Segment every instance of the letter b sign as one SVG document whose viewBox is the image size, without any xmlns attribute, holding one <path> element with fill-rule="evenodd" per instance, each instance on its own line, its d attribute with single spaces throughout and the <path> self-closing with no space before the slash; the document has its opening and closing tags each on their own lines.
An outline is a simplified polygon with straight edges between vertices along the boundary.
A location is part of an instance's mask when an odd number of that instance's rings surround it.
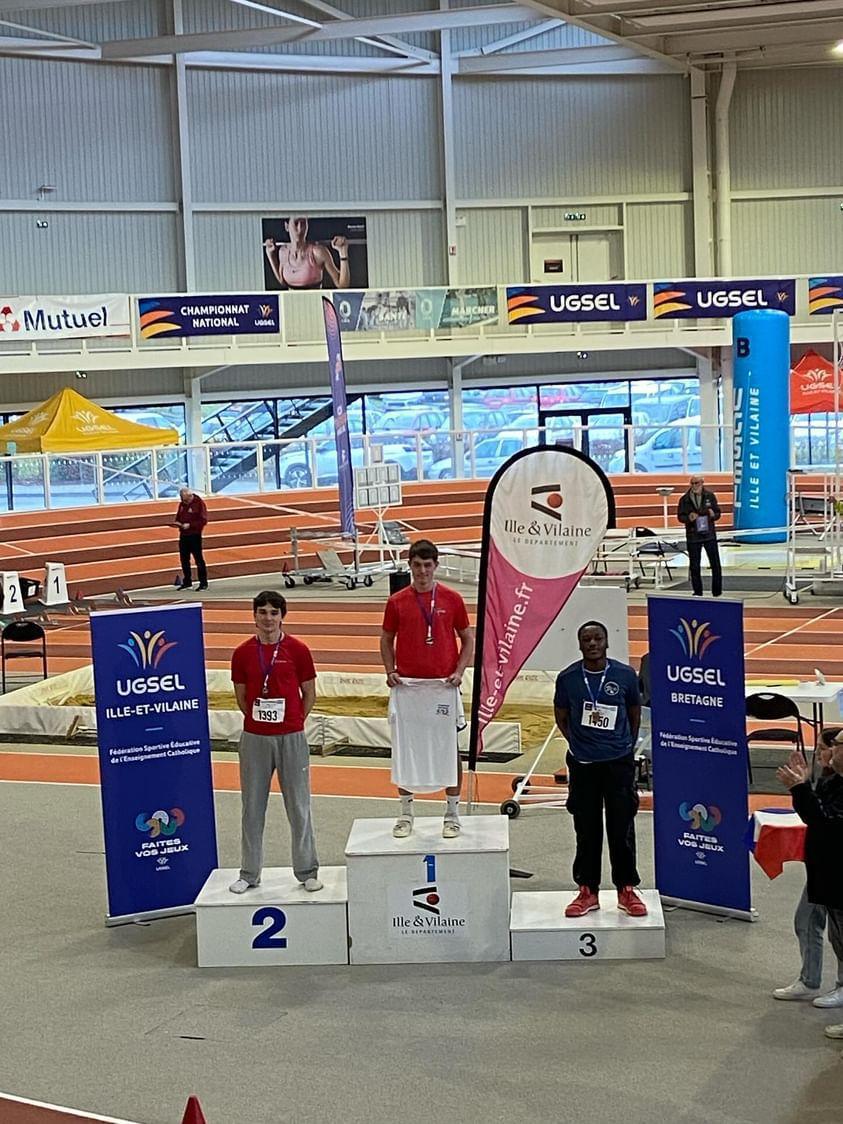
<svg viewBox="0 0 843 1124">
<path fill-rule="evenodd" d="M 735 342 L 735 349 L 736 357 L 741 358 L 749 357 L 750 353 L 750 340 L 746 337 L 738 337 Z"/>
</svg>

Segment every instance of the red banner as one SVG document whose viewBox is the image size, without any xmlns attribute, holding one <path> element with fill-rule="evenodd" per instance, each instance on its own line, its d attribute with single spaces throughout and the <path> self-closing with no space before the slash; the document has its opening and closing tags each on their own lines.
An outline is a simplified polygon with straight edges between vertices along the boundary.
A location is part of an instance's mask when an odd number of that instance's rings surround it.
<svg viewBox="0 0 843 1124">
<path fill-rule="evenodd" d="M 482 731 L 502 706 L 507 690 L 564 606 L 599 546 L 607 528 L 615 524 L 615 506 L 611 486 L 601 469 L 586 456 L 566 447 L 541 447 L 520 451 L 498 470 L 490 483 L 485 502 L 477 622 L 477 642 L 473 692 L 469 764 L 473 769 L 482 746 Z"/>
</svg>

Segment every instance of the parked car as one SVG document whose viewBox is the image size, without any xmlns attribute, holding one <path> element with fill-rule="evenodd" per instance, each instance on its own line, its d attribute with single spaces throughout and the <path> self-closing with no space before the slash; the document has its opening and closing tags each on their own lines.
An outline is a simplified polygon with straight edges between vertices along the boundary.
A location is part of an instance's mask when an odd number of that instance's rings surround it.
<svg viewBox="0 0 843 1124">
<path fill-rule="evenodd" d="M 526 446 L 521 432 L 505 431 L 497 435 L 478 440 L 474 447 L 474 475 L 481 477 L 491 476 L 504 461 Z M 434 462 L 427 473 L 431 479 L 445 479 L 455 477 L 451 456 Z M 469 449 L 466 447 L 465 456 L 466 473 L 471 474 L 471 459 Z"/>
<path fill-rule="evenodd" d="M 279 478 L 286 488 L 301 488 L 313 486 L 329 486 L 337 483 L 338 473 L 336 446 L 333 438 L 317 442 L 315 449 L 316 479 L 314 483 L 311 466 L 310 452 L 304 443 L 281 453 L 279 460 Z M 408 448 L 402 444 L 382 444 L 384 463 L 396 463 L 400 466 L 402 478 L 406 480 L 416 480 L 418 472 L 416 447 Z M 356 468 L 364 465 L 364 452 L 362 447 L 353 445 L 351 453 L 352 466 Z M 428 465 L 434 460 L 431 451 L 422 446 L 422 456 L 425 474 L 429 475 Z"/>
<path fill-rule="evenodd" d="M 638 472 L 692 472 L 702 468 L 700 417 L 696 416 L 680 419 L 658 430 L 634 450 L 634 469 Z M 613 454 L 609 461 L 609 472 L 625 472 L 625 461 L 624 450 L 620 449 Z"/>
</svg>

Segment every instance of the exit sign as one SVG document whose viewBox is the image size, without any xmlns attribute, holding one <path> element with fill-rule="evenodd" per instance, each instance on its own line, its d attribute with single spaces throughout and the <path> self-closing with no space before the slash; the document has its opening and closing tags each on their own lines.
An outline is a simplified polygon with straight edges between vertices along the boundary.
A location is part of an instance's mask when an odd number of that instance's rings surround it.
<svg viewBox="0 0 843 1124">
<path fill-rule="evenodd" d="M 564 217 L 565 221 L 586 221 L 586 213 L 581 211 L 571 211 L 565 212 Z"/>
</svg>

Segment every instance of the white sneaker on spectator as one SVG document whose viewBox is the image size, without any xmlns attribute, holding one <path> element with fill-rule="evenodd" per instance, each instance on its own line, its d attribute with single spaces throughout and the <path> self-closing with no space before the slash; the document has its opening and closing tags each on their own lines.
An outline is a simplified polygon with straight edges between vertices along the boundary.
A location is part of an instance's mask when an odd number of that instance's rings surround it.
<svg viewBox="0 0 843 1124">
<path fill-rule="evenodd" d="M 813 1006 L 820 1008 L 828 1008 L 843 1007 L 843 987 L 839 986 L 827 993 L 819 996 L 813 1000 Z"/>
<path fill-rule="evenodd" d="M 323 888 L 323 883 L 316 877 L 310 877 L 303 882 L 302 884 L 305 890 L 309 892 L 317 892 Z"/>
<path fill-rule="evenodd" d="M 837 1024 L 835 1025 L 826 1026 L 824 1030 L 824 1034 L 831 1039 L 843 1039 L 843 1024 Z"/>
<path fill-rule="evenodd" d="M 789 1001 L 811 999 L 819 994 L 819 988 L 811 988 L 804 984 L 801 979 L 798 979 L 787 986 L 774 989 L 772 993 L 775 999 Z"/>
</svg>

